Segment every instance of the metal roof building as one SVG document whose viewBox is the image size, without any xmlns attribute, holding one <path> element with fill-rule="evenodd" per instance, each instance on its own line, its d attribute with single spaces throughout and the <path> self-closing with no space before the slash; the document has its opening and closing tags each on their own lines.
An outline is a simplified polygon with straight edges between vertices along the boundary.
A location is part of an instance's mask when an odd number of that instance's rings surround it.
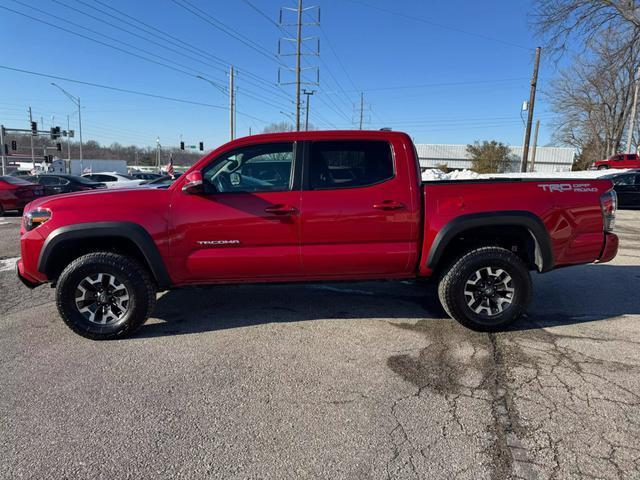
<svg viewBox="0 0 640 480">
<path fill-rule="evenodd" d="M 434 168 L 438 165 L 446 164 L 451 169 L 468 169 L 472 167 L 465 145 L 437 144 L 416 144 L 420 165 L 422 169 Z M 571 171 L 575 152 L 573 148 L 557 147 L 540 147 L 536 148 L 535 169 L 531 170 L 532 148 L 529 152 L 529 170 L 538 172 L 554 172 Z M 520 171 L 523 147 L 519 146 L 509 147 L 515 159 L 512 165 L 511 172 Z"/>
</svg>

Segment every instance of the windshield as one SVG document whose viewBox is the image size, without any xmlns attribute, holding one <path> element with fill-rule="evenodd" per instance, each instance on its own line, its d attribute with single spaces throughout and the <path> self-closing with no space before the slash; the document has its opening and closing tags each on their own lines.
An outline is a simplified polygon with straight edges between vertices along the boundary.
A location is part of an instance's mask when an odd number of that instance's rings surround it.
<svg viewBox="0 0 640 480">
<path fill-rule="evenodd" d="M 18 177 L 6 176 L 0 176 L 0 180 L 13 185 L 29 185 L 32 183 L 30 182 Z"/>
</svg>

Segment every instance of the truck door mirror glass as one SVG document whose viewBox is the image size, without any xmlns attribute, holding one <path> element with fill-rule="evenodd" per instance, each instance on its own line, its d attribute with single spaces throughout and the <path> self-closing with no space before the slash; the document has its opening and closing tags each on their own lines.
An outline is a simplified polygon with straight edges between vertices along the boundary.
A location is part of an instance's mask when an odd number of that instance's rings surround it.
<svg viewBox="0 0 640 480">
<path fill-rule="evenodd" d="M 186 193 L 192 195 L 204 194 L 204 187 L 203 182 L 202 175 L 200 171 L 195 171 L 190 173 L 186 177 L 186 182 L 183 186 L 182 190 Z"/>
</svg>

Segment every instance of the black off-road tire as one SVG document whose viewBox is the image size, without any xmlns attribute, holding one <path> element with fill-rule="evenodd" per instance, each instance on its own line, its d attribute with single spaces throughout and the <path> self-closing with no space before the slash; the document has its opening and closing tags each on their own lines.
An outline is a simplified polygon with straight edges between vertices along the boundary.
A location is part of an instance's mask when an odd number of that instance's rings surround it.
<svg viewBox="0 0 640 480">
<path fill-rule="evenodd" d="M 530 303 L 532 295 L 532 284 L 528 269 L 522 260 L 509 250 L 498 247 L 482 247 L 470 251 L 455 260 L 443 271 L 439 282 L 438 293 L 441 304 L 449 316 L 468 328 L 478 331 L 501 331 L 518 319 L 526 310 Z M 469 298 L 465 293 L 465 289 L 469 280 L 475 278 L 475 273 L 487 267 L 494 269 L 503 269 L 511 278 L 511 284 L 514 290 L 511 299 L 511 304 L 502 311 L 493 315 L 478 313 L 468 305 Z"/>
<path fill-rule="evenodd" d="M 154 309 L 156 298 L 156 287 L 147 270 L 135 260 L 123 255 L 107 252 L 97 252 L 84 255 L 71 262 L 63 271 L 57 280 L 56 302 L 59 313 L 68 327 L 81 336 L 95 340 L 107 340 L 124 338 L 134 333 L 148 318 Z M 85 318 L 76 304 L 76 291 L 81 282 L 87 277 L 100 273 L 107 274 L 113 276 L 126 287 L 129 297 L 128 309 L 125 315 L 115 323 L 111 324 L 99 325 Z"/>
<path fill-rule="evenodd" d="M 610 167 L 606 165 L 602 165 L 597 168 L 599 170 L 608 170 L 609 168 Z"/>
<path fill-rule="evenodd" d="M 0 216 L 4 216 L 5 212 L 5 211 L 1 204 L 0 205 Z"/>
</svg>

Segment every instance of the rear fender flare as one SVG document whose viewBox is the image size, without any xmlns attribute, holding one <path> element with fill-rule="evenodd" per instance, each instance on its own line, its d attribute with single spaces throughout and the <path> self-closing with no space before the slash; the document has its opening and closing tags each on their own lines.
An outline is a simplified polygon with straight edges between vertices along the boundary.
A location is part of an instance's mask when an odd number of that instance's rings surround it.
<svg viewBox="0 0 640 480">
<path fill-rule="evenodd" d="M 478 213 L 463 215 L 452 220 L 439 231 L 431 246 L 426 263 L 427 267 L 433 270 L 437 267 L 451 241 L 463 232 L 477 227 L 498 226 L 516 226 L 526 228 L 533 239 L 535 247 L 535 256 L 534 261 L 540 272 L 546 272 L 554 268 L 554 256 L 550 237 L 544 224 L 538 216 L 528 211 L 501 211 L 495 212 Z"/>
</svg>

